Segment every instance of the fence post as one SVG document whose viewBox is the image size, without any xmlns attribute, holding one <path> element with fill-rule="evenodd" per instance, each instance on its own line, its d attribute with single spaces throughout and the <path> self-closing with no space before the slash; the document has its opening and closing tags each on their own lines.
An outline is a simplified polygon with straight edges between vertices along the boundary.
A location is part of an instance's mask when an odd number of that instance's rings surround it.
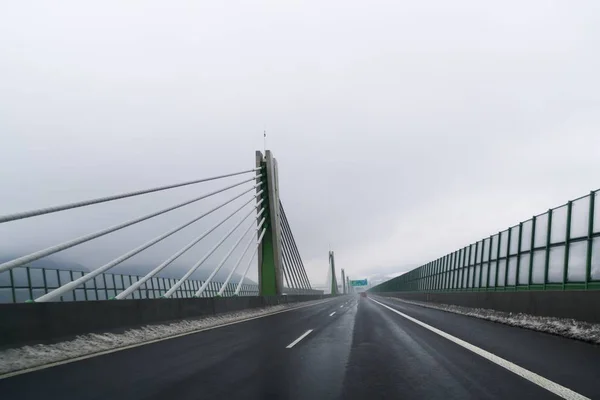
<svg viewBox="0 0 600 400">
<path fill-rule="evenodd" d="M 533 267 L 535 251 L 534 252 L 535 246 L 535 239 L 537 215 L 532 218 L 532 228 L 530 242 L 530 261 L 529 270 L 528 291 L 533 283 L 532 279 L 533 279 L 532 273 L 533 275 Z"/>
<path fill-rule="evenodd" d="M 585 288 L 588 289 L 591 278 L 591 269 L 593 238 L 593 232 L 594 228 L 593 223 L 594 218 L 595 196 L 595 191 L 591 191 L 590 194 L 589 204 L 588 223 L 587 246 L 586 269 L 586 275 Z"/>
<path fill-rule="evenodd" d="M 545 290 L 548 283 L 548 274 L 549 266 L 550 248 L 551 237 L 552 217 L 553 211 L 551 208 L 548 212 L 547 231 L 546 235 L 545 264 L 544 286 L 544 290 Z"/>
<path fill-rule="evenodd" d="M 510 259 L 510 245 L 512 234 L 512 227 L 508 229 L 507 239 L 506 252 L 505 268 L 504 285 L 504 291 L 508 290 L 508 279 L 509 275 Z"/>
<path fill-rule="evenodd" d="M 562 289 L 565 290 L 568 279 L 569 250 L 570 244 L 570 236 L 572 213 L 572 201 L 569 201 L 567 208 L 567 219 L 566 223 L 565 244 L 564 261 L 563 268 L 563 282 Z"/>
<path fill-rule="evenodd" d="M 258 248 L 258 261 L 259 295 L 266 296 L 281 295 L 283 291 L 281 230 L 279 204 L 279 191 L 277 167 L 277 163 L 270 150 L 267 150 L 264 158 L 260 151 L 256 151 L 256 165 L 262 175 L 260 179 L 264 184 L 256 190 L 263 190 L 262 198 L 265 209 L 265 234 Z M 256 201 L 260 201 L 259 197 Z"/>
<path fill-rule="evenodd" d="M 493 238 L 493 234 L 489 239 L 489 244 L 487 264 L 486 286 L 486 291 L 488 291 L 490 286 L 490 281 L 491 263 Z"/>
<path fill-rule="evenodd" d="M 521 248 L 522 236 L 523 224 L 521 221 L 518 226 L 519 226 L 519 230 L 517 248 L 517 257 L 516 273 L 515 282 L 515 290 L 518 290 L 520 274 L 521 262 Z"/>
<path fill-rule="evenodd" d="M 495 261 L 496 265 L 495 274 L 494 291 L 497 291 L 499 287 L 498 283 L 499 271 L 500 262 L 499 257 L 500 259 L 501 244 L 502 236 L 502 232 L 499 232 L 497 235 L 496 257 Z"/>
</svg>

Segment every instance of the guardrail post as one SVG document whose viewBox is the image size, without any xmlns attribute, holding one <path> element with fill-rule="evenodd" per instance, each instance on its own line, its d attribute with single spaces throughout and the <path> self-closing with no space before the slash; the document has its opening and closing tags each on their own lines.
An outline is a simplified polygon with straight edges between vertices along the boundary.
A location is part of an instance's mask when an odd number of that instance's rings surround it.
<svg viewBox="0 0 600 400">
<path fill-rule="evenodd" d="M 283 286 L 282 269 L 282 257 L 279 203 L 279 190 L 277 168 L 277 163 L 270 150 L 267 150 L 264 158 L 260 151 L 256 151 L 256 166 L 261 169 L 257 173 L 262 173 L 263 187 L 264 191 L 262 197 L 264 201 L 265 213 L 265 224 L 266 232 L 258 248 L 258 261 L 259 295 L 266 296 L 281 295 Z M 259 197 L 256 201 L 260 201 Z"/>
</svg>

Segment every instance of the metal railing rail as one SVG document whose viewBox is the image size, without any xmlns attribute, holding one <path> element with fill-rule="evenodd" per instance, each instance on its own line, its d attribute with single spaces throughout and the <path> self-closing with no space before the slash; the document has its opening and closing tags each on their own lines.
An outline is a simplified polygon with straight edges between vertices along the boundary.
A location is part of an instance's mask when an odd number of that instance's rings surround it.
<svg viewBox="0 0 600 400">
<path fill-rule="evenodd" d="M 84 275 L 85 271 L 65 269 L 43 268 L 24 266 L 0 274 L 0 303 L 12 303 L 23 302 L 42 295 Z M 67 292 L 55 301 L 84 301 L 107 300 L 113 297 L 120 291 L 141 279 L 142 275 L 113 273 L 103 273 L 71 292 Z M 175 283 L 176 279 L 157 275 L 145 282 L 129 295 L 130 299 L 151 299 L 161 297 L 169 286 Z M 189 280 L 172 296 L 178 298 L 192 298 L 197 290 L 202 284 L 203 280 Z M 258 285 L 247 283 L 242 286 L 241 295 L 259 296 Z M 238 282 L 234 284 L 228 283 L 223 292 L 229 295 L 233 295 Z M 218 294 L 215 289 L 214 295 Z"/>
<path fill-rule="evenodd" d="M 534 290 L 600 290 L 600 190 L 595 190 L 586 195 L 573 200 L 545 212 L 421 266 L 411 271 L 372 288 L 375 292 L 404 291 L 511 291 Z"/>
</svg>

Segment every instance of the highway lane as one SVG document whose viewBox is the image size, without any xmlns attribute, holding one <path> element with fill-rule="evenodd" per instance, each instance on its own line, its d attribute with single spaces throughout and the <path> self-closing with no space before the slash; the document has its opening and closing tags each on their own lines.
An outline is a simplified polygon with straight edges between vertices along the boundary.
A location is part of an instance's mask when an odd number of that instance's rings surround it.
<svg viewBox="0 0 600 400">
<path fill-rule="evenodd" d="M 494 398 L 559 398 L 547 390 L 368 299 L 347 296 L 307 307 L 174 339 L 122 351 L 0 380 L 0 394 L 3 399 L 35 399 L 50 398 L 73 399 L 214 399 L 218 398 L 247 399 L 374 399 L 401 398 L 405 399 Z M 442 330 L 590 398 L 600 398 L 600 348 L 576 341 L 397 302 L 389 299 L 377 298 L 383 304 Z"/>
<path fill-rule="evenodd" d="M 239 398 L 287 398 L 287 394 L 305 396 L 315 393 L 329 393 L 337 375 L 337 385 L 341 387 L 345 363 L 351 343 L 353 315 L 344 320 L 344 314 L 356 312 L 356 307 L 350 307 L 351 298 L 339 297 L 319 304 L 173 339 L 0 380 L 1 399 L 39 399 L 43 398 L 80 399 L 163 399 L 167 398 L 188 399 Z M 317 343 L 321 340 L 326 351 L 313 353 L 312 360 L 305 360 L 300 344 L 291 349 L 285 348 L 308 329 L 315 329 L 307 338 Z M 338 341 L 340 335 L 335 335 L 335 343 L 331 343 L 331 332 L 343 332 L 346 337 L 345 342 Z M 330 379 L 315 375 L 320 369 L 327 371 Z M 300 374 L 306 385 L 296 379 Z M 335 328 L 330 331 L 327 327 L 334 324 Z"/>
<path fill-rule="evenodd" d="M 377 300 L 397 310 L 455 336 L 555 382 L 572 389 L 591 398 L 600 398 L 600 346 L 558 336 L 510 326 L 475 318 L 408 304 L 391 299 L 375 297 Z"/>
<path fill-rule="evenodd" d="M 344 386 L 343 398 L 407 398 L 412 399 L 427 398 L 450 399 L 559 398 L 552 393 L 424 328 L 369 300 L 361 302 L 355 323 L 352 352 Z M 375 297 L 379 301 L 395 309 L 493 353 L 541 375 L 590 398 L 599 398 L 600 347 L 563 338 L 477 319 Z M 583 373 L 584 379 L 575 379 L 578 373 Z M 369 384 L 365 385 L 358 382 L 362 379 Z"/>
</svg>

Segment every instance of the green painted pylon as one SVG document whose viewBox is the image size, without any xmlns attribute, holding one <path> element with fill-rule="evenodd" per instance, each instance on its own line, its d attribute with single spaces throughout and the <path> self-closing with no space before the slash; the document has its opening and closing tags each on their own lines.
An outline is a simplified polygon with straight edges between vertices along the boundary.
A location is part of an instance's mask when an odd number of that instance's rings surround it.
<svg viewBox="0 0 600 400">
<path fill-rule="evenodd" d="M 334 252 L 330 250 L 329 255 L 329 260 L 331 275 L 332 279 L 331 280 L 331 294 L 333 295 L 337 295 L 338 293 L 337 281 L 335 271 L 335 269 Z"/>
<path fill-rule="evenodd" d="M 256 151 L 256 165 L 258 169 L 257 175 L 262 175 L 257 179 L 257 183 L 263 182 L 257 189 L 257 193 L 262 190 L 262 194 L 257 197 L 257 202 L 263 200 L 262 204 L 265 209 L 264 215 L 265 221 L 264 225 L 265 233 L 261 242 L 258 248 L 258 259 L 259 295 L 264 296 L 282 295 L 283 289 L 281 237 L 281 229 L 279 205 L 279 188 L 277 176 L 277 164 L 271 152 L 268 149 L 264 157 L 260 151 Z"/>
</svg>

